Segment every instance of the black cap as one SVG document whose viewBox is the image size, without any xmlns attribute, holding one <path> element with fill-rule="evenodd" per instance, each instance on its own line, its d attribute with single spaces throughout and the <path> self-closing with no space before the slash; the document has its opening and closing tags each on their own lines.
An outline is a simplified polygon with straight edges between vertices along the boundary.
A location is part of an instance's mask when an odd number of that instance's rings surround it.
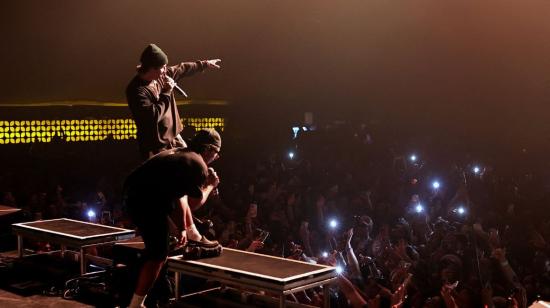
<svg viewBox="0 0 550 308">
<path fill-rule="evenodd" d="M 218 150 L 222 149 L 221 148 L 221 137 L 220 135 L 215 129 L 211 128 L 205 128 L 207 129 L 202 129 L 197 132 L 194 136 L 191 141 L 191 143 L 198 146 L 199 145 L 208 145 L 213 146 Z"/>
<path fill-rule="evenodd" d="M 168 63 L 168 57 L 159 47 L 154 44 L 149 44 L 141 54 L 140 60 L 142 67 L 148 68 L 153 67 L 157 68 L 162 66 Z"/>
</svg>

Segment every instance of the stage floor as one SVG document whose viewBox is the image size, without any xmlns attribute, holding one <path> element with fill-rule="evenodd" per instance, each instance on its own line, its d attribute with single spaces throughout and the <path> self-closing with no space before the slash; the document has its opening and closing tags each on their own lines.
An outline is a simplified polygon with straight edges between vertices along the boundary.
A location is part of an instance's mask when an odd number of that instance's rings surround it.
<svg viewBox="0 0 550 308">
<path fill-rule="evenodd" d="M 94 306 L 85 304 L 74 300 L 67 300 L 57 296 L 49 296 L 38 294 L 27 296 L 20 295 L 6 290 L 0 287 L 0 307 L 14 307 L 29 308 L 48 307 L 73 308 L 71 307 L 82 308 L 94 307 Z M 17 250 L 12 251 L 8 251 L 0 252 L 0 258 L 17 258 Z"/>
<path fill-rule="evenodd" d="M 56 296 L 35 295 L 29 296 L 22 296 L 0 289 L 0 307 L 37 308 L 37 307 L 76 308 L 93 307 L 95 306 L 88 305 L 72 300 L 66 300 L 60 297 Z"/>
</svg>

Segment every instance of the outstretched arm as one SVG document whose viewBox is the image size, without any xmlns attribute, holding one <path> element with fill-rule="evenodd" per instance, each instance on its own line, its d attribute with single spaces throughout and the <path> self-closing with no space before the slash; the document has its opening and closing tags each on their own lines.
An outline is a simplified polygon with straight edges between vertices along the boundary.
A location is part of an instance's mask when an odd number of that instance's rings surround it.
<svg viewBox="0 0 550 308">
<path fill-rule="evenodd" d="M 355 308 L 364 307 L 367 303 L 366 301 L 356 289 L 350 281 L 340 274 L 338 277 L 338 284 L 340 288 L 340 289 L 344 294 L 346 298 L 349 302 L 351 306 Z"/>
<path fill-rule="evenodd" d="M 206 69 L 220 69 L 221 59 L 211 59 L 209 60 L 202 60 L 191 62 L 183 62 L 177 65 L 169 67 L 167 74 L 175 80 L 178 81 L 180 78 L 190 76 L 203 71 Z"/>
<path fill-rule="evenodd" d="M 346 245 L 345 249 L 346 251 L 346 255 L 350 271 L 351 276 L 355 278 L 357 278 L 361 277 L 361 275 L 360 266 L 353 249 L 351 245 L 351 240 L 353 236 L 353 228 L 351 228 L 345 233 L 346 237 Z"/>
</svg>

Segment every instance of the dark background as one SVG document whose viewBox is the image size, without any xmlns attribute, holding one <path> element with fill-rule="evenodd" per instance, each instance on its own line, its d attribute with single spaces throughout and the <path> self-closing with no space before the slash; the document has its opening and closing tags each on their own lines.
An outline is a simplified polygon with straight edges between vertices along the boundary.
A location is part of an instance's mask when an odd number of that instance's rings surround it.
<svg viewBox="0 0 550 308">
<path fill-rule="evenodd" d="M 169 56 L 171 62 L 220 57 L 224 69 L 185 80 L 181 84 L 194 99 L 221 99 L 229 101 L 235 114 L 251 121 L 234 121 L 253 126 L 303 118 L 303 111 L 314 111 L 316 121 L 338 119 L 359 120 L 376 119 L 407 130 L 418 129 L 424 133 L 432 131 L 443 132 L 451 138 L 478 138 L 480 142 L 521 143 L 545 147 L 548 143 L 548 99 L 550 92 L 550 0 L 455 0 L 277 1 L 240 0 L 222 1 L 64 0 L 60 1 L 2 1 L 0 12 L 2 45 L 0 52 L 2 63 L 0 102 L 7 103 L 66 100 L 124 101 L 124 88 L 134 73 L 142 49 L 150 42 L 158 44 Z"/>
</svg>

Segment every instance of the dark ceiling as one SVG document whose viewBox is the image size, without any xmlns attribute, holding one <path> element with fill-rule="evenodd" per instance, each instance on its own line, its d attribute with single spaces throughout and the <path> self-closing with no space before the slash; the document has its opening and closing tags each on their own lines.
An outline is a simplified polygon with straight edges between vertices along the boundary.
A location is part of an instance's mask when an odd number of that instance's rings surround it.
<svg viewBox="0 0 550 308">
<path fill-rule="evenodd" d="M 456 121 L 468 125 L 499 122 L 501 126 L 516 130 L 533 129 L 545 122 L 549 115 L 550 75 L 550 0 L 449 0 L 272 1 L 252 0 L 210 1 L 79 0 L 47 1 L 20 1 L 1 1 L 2 36 L 1 102 L 24 102 L 74 99 L 123 101 L 125 85 L 133 75 L 141 52 L 147 43 L 154 42 L 165 50 L 171 62 L 218 57 L 223 59 L 223 69 L 184 80 L 181 84 L 196 99 L 227 99 L 237 108 L 256 110 L 292 109 L 297 111 L 334 112 L 341 115 L 390 114 L 403 118 L 434 119 L 434 125 Z"/>
</svg>

